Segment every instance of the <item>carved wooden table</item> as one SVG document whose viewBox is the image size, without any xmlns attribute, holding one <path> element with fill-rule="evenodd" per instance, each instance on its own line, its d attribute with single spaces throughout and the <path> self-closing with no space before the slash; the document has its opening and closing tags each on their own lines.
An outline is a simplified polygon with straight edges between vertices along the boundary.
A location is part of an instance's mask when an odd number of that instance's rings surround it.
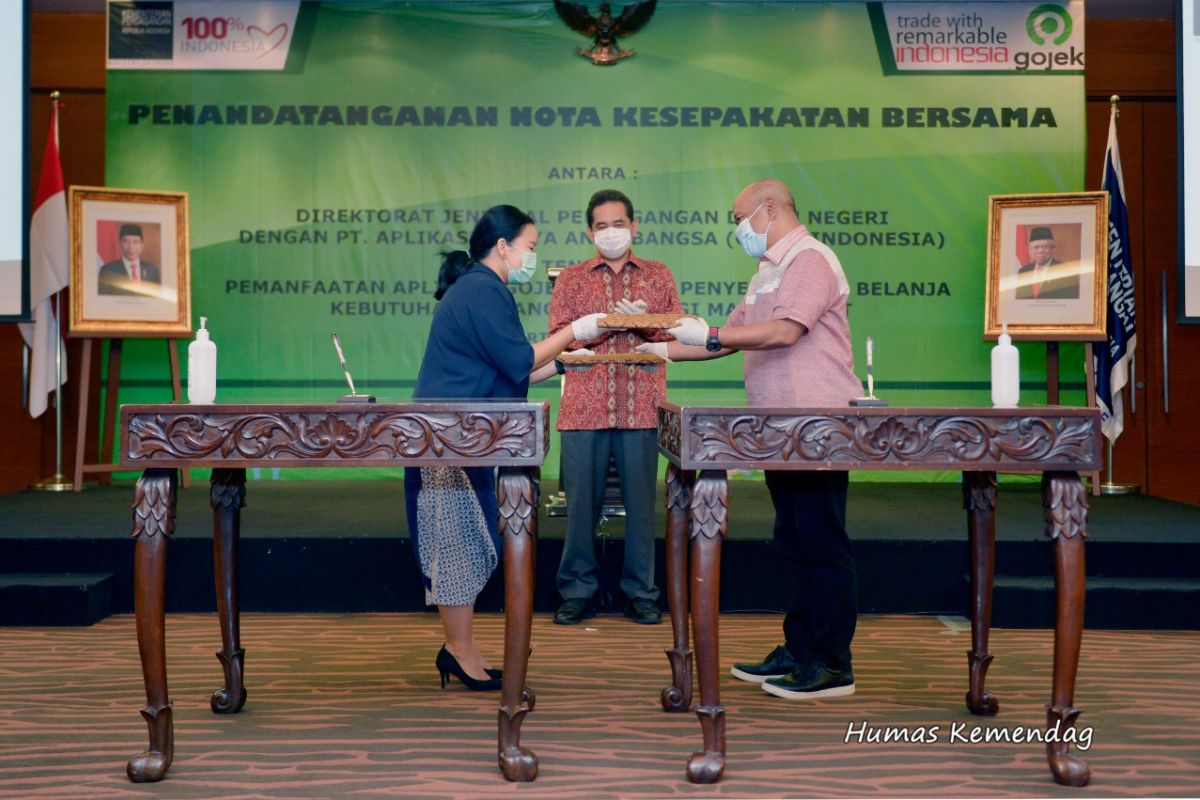
<svg viewBox="0 0 1200 800">
<path fill-rule="evenodd" d="M 1057 604 L 1051 700 L 1047 707 L 1047 730 L 1072 728 L 1081 712 L 1072 705 L 1082 632 L 1085 583 L 1083 540 L 1086 536 L 1087 496 L 1078 474 L 1100 468 L 1100 418 L 1096 409 L 1059 407 L 1002 409 L 850 408 L 819 409 L 688 407 L 662 402 L 658 416 L 659 447 L 671 462 L 667 469 L 667 572 L 674 646 L 667 651 L 673 683 L 662 690 L 662 706 L 667 711 L 687 711 L 692 699 L 692 652 L 689 648 L 687 621 L 690 607 L 700 692 L 699 714 L 704 749 L 688 758 L 687 775 L 695 783 L 719 781 L 725 765 L 725 711 L 720 702 L 718 663 L 719 576 L 721 541 L 727 530 L 727 469 L 802 470 L 958 469 L 963 471 L 963 493 L 971 562 L 972 648 L 968 653 L 969 685 L 965 704 L 976 715 L 996 715 L 999 702 L 983 688 L 986 672 L 993 657 L 988 648 L 994 568 L 996 472 L 1041 472 L 1047 535 L 1054 541 Z M 1089 781 L 1088 764 L 1070 754 L 1069 743 L 1046 741 L 1048 764 L 1057 783 L 1081 786 Z"/>
<path fill-rule="evenodd" d="M 497 467 L 501 534 L 506 578 L 504 675 L 498 719 L 498 762 L 508 780 L 531 780 L 537 775 L 537 757 L 519 744 L 521 722 L 536 702 L 533 693 L 524 687 L 530 644 L 539 474 L 548 444 L 548 408 L 546 403 L 474 403 L 406 404 L 248 405 L 134 405 L 121 408 L 121 468 L 144 470 L 136 486 L 133 510 L 136 627 L 148 704 L 140 710 L 149 728 L 149 748 L 129 761 L 126 774 L 135 782 L 162 780 L 172 763 L 174 744 L 172 705 L 168 695 L 164 631 L 164 597 L 167 540 L 174 528 L 177 470 L 211 466 L 215 580 L 222 649 L 216 654 L 224 670 L 224 685 L 211 696 L 214 713 L 238 713 L 246 701 L 239 627 L 237 556 L 246 467 L 419 466 Z"/>
</svg>

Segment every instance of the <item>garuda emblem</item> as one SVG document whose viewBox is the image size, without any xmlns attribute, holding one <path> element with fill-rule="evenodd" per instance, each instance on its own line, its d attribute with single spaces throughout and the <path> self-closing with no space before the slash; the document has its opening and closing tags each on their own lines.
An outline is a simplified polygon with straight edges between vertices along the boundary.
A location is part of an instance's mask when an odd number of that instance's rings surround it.
<svg viewBox="0 0 1200 800">
<path fill-rule="evenodd" d="M 555 0 L 556 11 L 568 27 L 585 36 L 593 38 L 592 48 L 576 48 L 577 52 L 597 65 L 612 65 L 635 54 L 634 49 L 622 50 L 618 44 L 618 37 L 624 38 L 632 35 L 644 27 L 653 15 L 657 0 L 646 0 L 623 6 L 619 16 L 613 17 L 610 3 L 599 3 L 599 16 L 592 16 L 585 4 Z"/>
</svg>

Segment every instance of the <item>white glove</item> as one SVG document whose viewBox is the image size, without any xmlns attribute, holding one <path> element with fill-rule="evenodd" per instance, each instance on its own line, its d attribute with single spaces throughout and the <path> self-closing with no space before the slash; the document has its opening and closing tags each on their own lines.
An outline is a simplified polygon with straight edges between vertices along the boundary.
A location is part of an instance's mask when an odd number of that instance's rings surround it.
<svg viewBox="0 0 1200 800">
<path fill-rule="evenodd" d="M 630 300 L 622 299 L 615 304 L 615 312 L 622 314 L 627 314 L 638 315 L 647 313 L 650 305 L 644 300 Z"/>
<path fill-rule="evenodd" d="M 584 341 L 598 338 L 601 334 L 601 330 L 597 324 L 598 320 L 605 318 L 608 315 L 604 313 L 593 313 L 579 318 L 572 322 L 572 329 L 575 340 Z"/>
<path fill-rule="evenodd" d="M 668 342 L 646 342 L 635 346 L 635 351 L 639 353 L 648 353 L 657 355 L 665 360 L 669 360 L 668 351 Z"/>
<path fill-rule="evenodd" d="M 586 348 L 581 348 L 565 352 L 572 355 L 582 355 L 591 356 L 596 354 L 593 350 Z"/>
<path fill-rule="evenodd" d="M 709 326 L 707 322 L 700 318 L 692 317 L 684 317 L 673 327 L 668 329 L 667 333 L 671 335 L 682 344 L 696 346 L 704 346 L 707 341 Z"/>
</svg>

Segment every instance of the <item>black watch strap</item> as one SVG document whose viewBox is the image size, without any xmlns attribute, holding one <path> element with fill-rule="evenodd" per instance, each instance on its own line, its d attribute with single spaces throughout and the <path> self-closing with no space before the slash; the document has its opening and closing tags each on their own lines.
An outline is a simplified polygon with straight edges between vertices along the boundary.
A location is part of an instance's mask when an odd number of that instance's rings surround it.
<svg viewBox="0 0 1200 800">
<path fill-rule="evenodd" d="M 565 365 L 559 360 L 557 359 L 554 361 L 556 373 L 561 376 L 566 374 Z"/>
<path fill-rule="evenodd" d="M 706 344 L 706 349 L 711 352 L 716 352 L 722 349 L 718 336 L 719 332 L 719 328 L 715 326 L 709 327 L 709 333 Z"/>
</svg>

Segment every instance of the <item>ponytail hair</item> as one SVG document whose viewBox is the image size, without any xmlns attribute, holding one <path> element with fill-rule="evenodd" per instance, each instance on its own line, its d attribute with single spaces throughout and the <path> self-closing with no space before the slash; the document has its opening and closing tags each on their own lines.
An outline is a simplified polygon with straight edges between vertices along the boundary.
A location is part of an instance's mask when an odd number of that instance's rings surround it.
<svg viewBox="0 0 1200 800">
<path fill-rule="evenodd" d="M 534 219 L 514 205 L 497 205 L 487 210 L 476 223 L 469 240 L 469 252 L 460 250 L 441 253 L 443 260 L 439 270 L 437 287 L 434 296 L 439 301 L 455 281 L 469 270 L 474 262 L 482 260 L 493 250 L 498 240 L 503 239 L 510 242 L 517 238 L 524 226 L 534 224 Z"/>
<path fill-rule="evenodd" d="M 434 294 L 435 300 L 441 300 L 445 293 L 455 281 L 469 270 L 474 261 L 466 251 L 459 250 L 455 251 L 444 251 L 440 254 L 443 259 L 438 275 L 437 286 Z"/>
</svg>

